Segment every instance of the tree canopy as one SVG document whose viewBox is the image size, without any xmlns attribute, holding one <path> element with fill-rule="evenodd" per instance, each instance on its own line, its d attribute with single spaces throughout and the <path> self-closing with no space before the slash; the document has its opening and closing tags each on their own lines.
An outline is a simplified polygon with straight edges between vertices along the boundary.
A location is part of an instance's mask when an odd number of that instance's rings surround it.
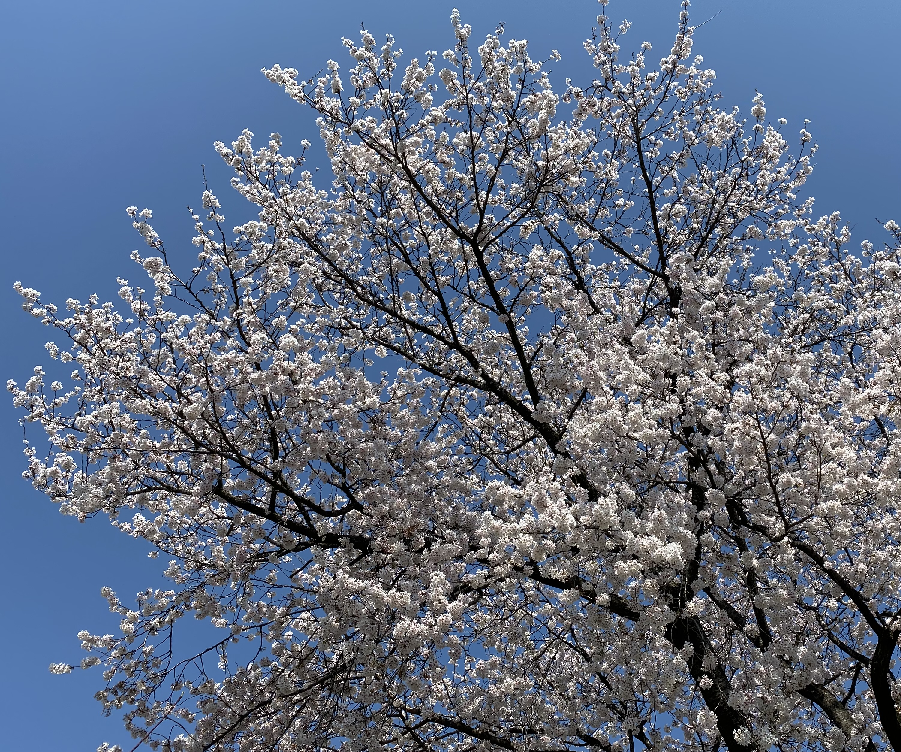
<svg viewBox="0 0 901 752">
<path fill-rule="evenodd" d="M 256 147 L 248 130 L 217 152 L 234 170 L 233 189 L 259 209 L 257 218 L 229 230 L 218 198 L 207 189 L 196 221 L 197 266 L 167 248 L 150 224 L 150 210 L 127 209 L 151 251 L 134 254 L 145 288 L 120 278 L 119 304 L 68 300 L 62 310 L 18 283 L 25 308 L 58 333 L 48 355 L 75 368 L 66 387 L 39 366 L 25 385 L 7 384 L 26 421 L 45 429 L 26 449 L 30 482 L 80 520 L 100 513 L 165 557 L 171 589 L 146 589 L 131 609 L 107 588 L 103 593 L 122 618 L 120 635 L 80 634 L 87 667 L 102 664 L 107 687 L 97 694 L 106 709 L 127 708 L 126 723 L 139 742 L 170 751 L 468 750 L 901 750 L 897 643 L 901 632 L 899 385 L 901 378 L 901 226 L 886 222 L 886 242 L 854 249 L 838 213 L 817 218 L 802 191 L 815 149 L 808 132 L 769 122 L 761 94 L 745 116 L 719 104 L 712 73 L 692 51 L 693 32 L 685 2 L 672 48 L 653 66 L 650 44 L 621 55 L 628 22 L 617 27 L 603 14 L 586 45 L 597 79 L 554 92 L 546 61 L 499 29 L 473 50 L 470 28 L 453 12 L 454 47 L 406 62 L 390 36 L 381 47 L 369 32 L 344 43 L 353 62 L 302 82 L 296 70 L 274 66 L 265 76 L 315 113 L 334 176 L 322 186 L 300 156 L 284 155 L 278 133 Z M 188 615 L 211 623 L 214 637 L 196 652 L 177 637 Z"/>
</svg>

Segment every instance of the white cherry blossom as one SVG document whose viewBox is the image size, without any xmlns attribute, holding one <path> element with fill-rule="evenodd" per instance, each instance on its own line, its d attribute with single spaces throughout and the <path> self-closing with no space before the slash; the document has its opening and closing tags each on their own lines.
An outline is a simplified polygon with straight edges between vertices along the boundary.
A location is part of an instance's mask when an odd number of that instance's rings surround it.
<svg viewBox="0 0 901 752">
<path fill-rule="evenodd" d="M 261 143 L 248 130 L 217 152 L 236 171 L 232 186 L 259 209 L 257 217 L 230 230 L 221 201 L 207 189 L 196 222 L 197 265 L 170 251 L 150 224 L 151 210 L 126 209 L 150 250 L 134 254 L 136 280 L 120 279 L 119 303 L 70 300 L 59 308 L 17 283 L 26 310 L 56 331 L 46 351 L 65 368 L 37 367 L 24 384 L 7 383 L 29 432 L 26 478 L 78 520 L 103 513 L 124 533 L 147 540 L 164 561 L 169 589 L 147 589 L 129 606 L 107 587 L 102 594 L 122 620 L 119 635 L 79 634 L 88 667 L 102 664 L 104 709 L 126 708 L 129 730 L 154 750 L 380 750 L 901 750 L 897 643 L 901 630 L 901 443 L 901 228 L 887 221 L 887 242 L 854 248 L 838 213 L 818 217 L 800 192 L 811 171 L 812 136 L 769 125 L 762 94 L 743 109 L 720 106 L 684 6 L 674 43 L 654 67 L 647 42 L 621 55 L 626 31 L 603 15 L 586 45 L 597 79 L 557 91 L 527 42 L 504 38 L 502 27 L 479 43 L 454 10 L 452 48 L 407 59 L 390 36 L 382 46 L 365 30 L 321 76 L 302 81 L 295 69 L 273 66 L 264 75 L 317 115 L 334 182 L 317 184 L 305 157 L 284 154 L 278 133 Z M 180 636 L 189 615 L 208 623 L 216 637 L 196 653 Z"/>
</svg>

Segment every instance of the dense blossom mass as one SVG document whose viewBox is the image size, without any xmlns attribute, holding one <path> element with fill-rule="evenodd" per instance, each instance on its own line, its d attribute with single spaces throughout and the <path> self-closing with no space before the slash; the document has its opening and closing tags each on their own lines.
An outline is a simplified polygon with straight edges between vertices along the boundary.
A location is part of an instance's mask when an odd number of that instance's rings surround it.
<svg viewBox="0 0 901 752">
<path fill-rule="evenodd" d="M 283 155 L 278 134 L 254 147 L 249 131 L 217 152 L 234 170 L 233 187 L 259 209 L 257 218 L 228 231 L 218 198 L 207 190 L 196 224 L 197 267 L 168 251 L 150 224 L 151 211 L 128 210 L 151 251 L 132 254 L 150 282 L 120 281 L 120 304 L 68 300 L 63 311 L 18 284 L 26 309 L 59 333 L 48 354 L 75 369 L 65 387 L 39 367 L 23 386 L 8 382 L 17 406 L 47 433 L 26 446 L 30 481 L 79 520 L 100 513 L 165 557 L 171 589 L 142 591 L 134 608 L 102 591 L 122 620 L 120 635 L 79 634 L 89 665 L 102 664 L 107 687 L 97 694 L 106 710 L 125 708 L 129 731 L 153 749 L 191 751 L 562 750 L 901 750 L 897 641 L 901 632 L 901 441 L 901 227 L 889 221 L 887 243 L 854 249 L 838 213 L 818 218 L 798 191 L 811 172 L 812 136 L 769 121 L 759 94 L 748 115 L 720 107 L 683 8 L 674 45 L 654 67 L 648 42 L 628 57 L 618 53 L 628 22 L 616 29 L 603 14 L 586 46 L 597 80 L 555 93 L 544 61 L 498 30 L 476 47 L 455 11 L 453 48 L 405 63 L 392 38 L 345 40 L 351 68 L 330 61 L 322 76 L 302 83 L 296 70 L 274 66 L 265 75 L 315 112 L 334 180 L 318 188 L 305 158 Z M 206 621 L 209 642 L 178 637 L 189 616 Z"/>
</svg>

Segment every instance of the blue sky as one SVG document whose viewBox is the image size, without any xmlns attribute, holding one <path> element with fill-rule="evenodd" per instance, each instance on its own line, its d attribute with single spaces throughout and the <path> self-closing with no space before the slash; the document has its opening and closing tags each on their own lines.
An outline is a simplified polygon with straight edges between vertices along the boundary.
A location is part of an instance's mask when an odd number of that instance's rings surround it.
<svg viewBox="0 0 901 752">
<path fill-rule="evenodd" d="M 543 58 L 556 47 L 564 58 L 553 66 L 556 79 L 591 80 L 591 71 L 581 46 L 600 8 L 593 0 L 452 0 L 448 2 L 261 0 L 255 3 L 228 0 L 30 1 L 5 3 L 0 39 L 0 249 L 1 377 L 25 381 L 35 364 L 47 361 L 43 346 L 51 333 L 21 311 L 13 281 L 42 290 L 46 301 L 63 302 L 67 297 L 116 299 L 116 277 L 135 274 L 129 251 L 142 245 L 123 209 L 131 204 L 154 209 L 154 225 L 173 254 L 192 254 L 192 224 L 184 206 L 200 204 L 203 165 L 226 210 L 241 203 L 229 196 L 228 175 L 212 149 L 214 140 L 232 141 L 245 127 L 262 137 L 279 130 L 289 152 L 305 137 L 316 142 L 313 118 L 258 72 L 274 63 L 297 68 L 305 78 L 333 58 L 348 68 L 339 38 L 356 35 L 362 21 L 377 38 L 390 31 L 409 55 L 452 46 L 449 14 L 455 2 L 477 40 L 505 21 L 507 37 L 530 39 L 532 54 Z M 840 209 L 858 240 L 883 238 L 875 219 L 901 218 L 899 117 L 901 113 L 896 44 L 901 21 L 901 2 L 861 0 L 851 4 L 830 0 L 697 0 L 690 11 L 696 23 L 714 16 L 696 35 L 695 49 L 716 72 L 724 105 L 748 111 L 756 88 L 764 95 L 770 117 L 788 117 L 789 129 L 800 128 L 805 117 L 820 148 L 809 187 L 819 215 Z M 96 519 L 82 525 L 64 516 L 20 478 L 24 463 L 18 418 L 8 399 L 0 401 L 0 475 L 3 485 L 0 531 L 0 724 L 3 749 L 60 752 L 95 749 L 102 740 L 132 747 L 117 718 L 104 719 L 92 694 L 103 685 L 98 669 L 56 678 L 46 668 L 52 662 L 81 660 L 76 631 L 113 632 L 117 624 L 98 591 L 110 584 L 127 601 L 136 590 L 163 585 L 160 563 L 146 559 L 146 548 Z M 679 11 L 679 0 L 612 0 L 608 15 L 634 21 L 623 47 L 629 50 L 648 38 L 661 55 L 667 52 Z"/>
</svg>

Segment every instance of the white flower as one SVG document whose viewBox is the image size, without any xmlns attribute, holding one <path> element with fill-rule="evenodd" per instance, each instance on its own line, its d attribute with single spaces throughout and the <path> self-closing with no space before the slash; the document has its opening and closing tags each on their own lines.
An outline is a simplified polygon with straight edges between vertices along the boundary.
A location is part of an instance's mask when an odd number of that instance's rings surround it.
<svg viewBox="0 0 901 752">
<path fill-rule="evenodd" d="M 766 110 L 763 99 L 761 94 L 757 93 L 754 98 L 751 113 L 759 123 L 765 119 L 766 114 Z"/>
<path fill-rule="evenodd" d="M 753 739 L 753 737 L 749 729 L 745 726 L 739 726 L 734 735 L 736 741 L 740 744 L 745 745 L 750 745 Z"/>
</svg>

